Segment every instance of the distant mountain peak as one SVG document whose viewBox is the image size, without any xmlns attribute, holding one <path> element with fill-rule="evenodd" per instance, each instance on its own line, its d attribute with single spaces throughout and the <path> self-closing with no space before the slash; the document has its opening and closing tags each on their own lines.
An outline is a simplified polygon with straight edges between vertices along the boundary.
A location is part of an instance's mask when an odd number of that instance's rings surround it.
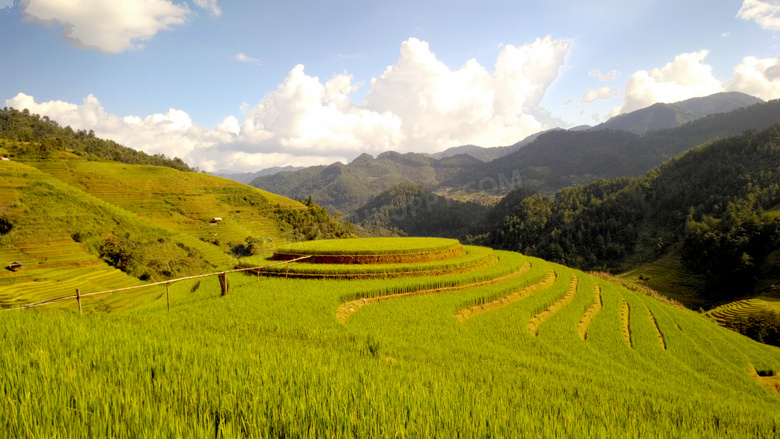
<svg viewBox="0 0 780 439">
<path fill-rule="evenodd" d="M 764 103 L 761 99 L 739 92 L 724 92 L 702 97 L 697 97 L 674 103 L 656 103 L 645 108 L 616 116 L 603 123 L 596 126 L 593 130 L 609 129 L 614 130 L 627 131 L 641 135 L 654 131 L 678 127 L 684 124 L 710 115 L 729 112 L 755 104 Z"/>
</svg>

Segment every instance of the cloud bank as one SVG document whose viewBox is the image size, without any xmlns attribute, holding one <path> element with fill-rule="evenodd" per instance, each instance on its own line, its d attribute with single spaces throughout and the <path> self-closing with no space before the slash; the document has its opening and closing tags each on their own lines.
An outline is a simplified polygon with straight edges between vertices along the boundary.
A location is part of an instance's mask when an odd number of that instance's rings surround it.
<svg viewBox="0 0 780 439">
<path fill-rule="evenodd" d="M 507 45 L 502 48 L 491 72 L 472 59 L 456 70 L 438 60 L 426 42 L 413 38 L 403 42 L 397 62 L 371 81 L 363 103 L 355 103 L 350 95 L 361 87 L 347 72 L 325 80 L 307 74 L 303 65 L 293 67 L 283 82 L 254 105 L 243 104 L 239 117 L 231 115 L 211 129 L 197 125 L 184 110 L 176 109 L 145 116 L 119 116 L 107 113 L 97 98 L 90 94 L 79 104 L 57 101 L 37 103 L 33 97 L 22 93 L 5 101 L 4 105 L 41 114 L 76 129 L 94 130 L 97 135 L 149 153 L 180 157 L 191 165 L 209 171 L 227 170 L 246 171 L 285 165 L 306 166 L 350 160 L 365 152 L 375 155 L 391 150 L 402 152 L 436 152 L 448 147 L 469 144 L 495 146 L 512 144 L 533 133 L 560 125 L 551 125 L 549 114 L 541 104 L 547 90 L 557 77 L 571 46 L 571 41 L 546 37 L 522 46 Z M 604 87 L 588 90 L 580 101 L 586 103 L 621 95 L 624 103 L 613 109 L 613 114 L 640 109 L 657 102 L 673 102 L 723 91 L 741 91 L 767 100 L 780 98 L 780 57 L 763 59 L 747 57 L 735 68 L 733 77 L 727 82 L 714 76 L 712 68 L 705 62 L 708 50 L 679 55 L 662 67 L 634 72 L 623 89 Z M 591 76 L 611 79 L 615 74 L 592 71 Z M 257 61 L 245 54 L 235 58 L 245 62 Z"/>
<path fill-rule="evenodd" d="M 21 93 L 5 102 L 8 106 L 46 115 L 64 125 L 70 125 L 77 129 L 92 129 L 98 135 L 146 152 L 177 156 L 194 166 L 210 171 L 228 169 L 251 170 L 280 165 L 311 165 L 350 160 L 363 152 L 375 154 L 391 150 L 406 152 L 434 152 L 450 147 L 469 143 L 490 146 L 511 144 L 548 126 L 543 121 L 550 119 L 541 103 L 547 89 L 557 76 L 572 42 L 547 37 L 519 47 L 506 44 L 499 54 L 492 73 L 471 59 L 454 71 L 438 60 L 425 42 L 412 38 L 402 44 L 398 61 L 372 80 L 364 103 L 353 103 L 349 95 L 360 87 L 349 74 L 340 74 L 326 81 L 307 74 L 303 65 L 295 66 L 282 83 L 254 106 L 244 105 L 241 118 L 229 116 L 211 130 L 195 124 L 186 112 L 178 109 L 143 117 L 131 116 L 122 117 L 106 113 L 96 96 L 88 95 L 80 105 L 59 101 L 37 103 L 33 97 Z"/>
</svg>

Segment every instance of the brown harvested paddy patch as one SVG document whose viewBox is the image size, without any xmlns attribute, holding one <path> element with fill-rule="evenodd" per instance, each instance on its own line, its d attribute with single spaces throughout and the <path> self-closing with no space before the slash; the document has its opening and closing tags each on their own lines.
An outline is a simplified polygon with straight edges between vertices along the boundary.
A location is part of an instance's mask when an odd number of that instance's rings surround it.
<svg viewBox="0 0 780 439">
<path fill-rule="evenodd" d="M 533 316 L 528 323 L 527 328 L 534 336 L 538 335 L 539 327 L 548 319 L 554 315 L 575 298 L 577 290 L 578 278 L 573 274 L 570 281 L 569 287 L 565 295 L 560 298 L 555 302 L 543 311 Z"/>
<path fill-rule="evenodd" d="M 480 314 L 502 308 L 527 297 L 538 291 L 551 287 L 555 282 L 557 276 L 554 270 L 550 269 L 546 277 L 539 281 L 504 296 L 483 304 L 470 306 L 460 310 L 455 315 L 456 319 L 463 324 L 468 320 Z"/>
<path fill-rule="evenodd" d="M 631 341 L 630 327 L 629 323 L 630 313 L 630 308 L 628 304 L 625 299 L 622 299 L 621 310 L 621 317 L 622 329 L 625 340 L 628 345 L 633 348 Z"/>
<path fill-rule="evenodd" d="M 748 372 L 751 377 L 759 383 L 767 387 L 780 396 L 780 374 L 776 373 L 770 373 L 772 374 L 758 372 L 752 364 L 750 364 Z"/>
</svg>

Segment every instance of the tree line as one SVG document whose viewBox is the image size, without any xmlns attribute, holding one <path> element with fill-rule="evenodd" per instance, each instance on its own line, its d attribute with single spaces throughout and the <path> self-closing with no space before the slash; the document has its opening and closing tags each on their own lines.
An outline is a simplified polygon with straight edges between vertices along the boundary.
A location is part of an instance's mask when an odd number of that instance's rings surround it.
<svg viewBox="0 0 780 439">
<path fill-rule="evenodd" d="M 89 159 L 115 161 L 127 164 L 138 164 L 164 166 L 183 171 L 198 172 L 197 168 L 192 168 L 178 157 L 170 158 L 162 154 L 151 155 L 119 144 L 113 141 L 97 138 L 93 130 L 73 130 L 70 126 L 62 127 L 55 121 L 45 116 L 30 113 L 26 108 L 20 111 L 13 108 L 5 107 L 0 112 L 0 139 L 6 139 L 2 146 L 13 156 L 19 159 L 44 160 L 56 151 L 68 151 Z"/>
</svg>

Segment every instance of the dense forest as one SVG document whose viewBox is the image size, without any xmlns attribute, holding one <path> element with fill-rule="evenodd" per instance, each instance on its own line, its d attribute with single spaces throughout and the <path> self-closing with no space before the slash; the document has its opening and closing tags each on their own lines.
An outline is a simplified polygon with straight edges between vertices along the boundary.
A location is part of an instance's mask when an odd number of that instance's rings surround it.
<svg viewBox="0 0 780 439">
<path fill-rule="evenodd" d="M 401 183 L 390 188 L 362 207 L 351 217 L 352 222 L 359 224 L 366 229 L 371 230 L 384 227 L 410 236 L 437 236 L 451 238 L 458 238 L 475 233 L 484 228 L 488 208 L 480 204 L 455 200 L 430 192 L 420 185 L 412 183 Z"/>
<path fill-rule="evenodd" d="M 581 268 L 618 268 L 630 257 L 656 258 L 669 251 L 678 251 L 683 264 L 692 271 L 707 276 L 706 292 L 711 298 L 724 299 L 753 293 L 759 279 L 778 277 L 780 268 L 777 263 L 780 240 L 780 219 L 776 213 L 780 202 L 780 123 L 762 132 L 751 130 L 740 136 L 725 138 L 699 147 L 658 167 L 642 177 L 598 181 L 588 185 L 563 189 L 553 198 L 524 192 L 509 199 L 515 204 L 510 212 L 490 234 L 489 241 L 493 246 L 514 250 Z M 500 205 L 500 209 L 508 210 L 507 202 Z"/>
<path fill-rule="evenodd" d="M 302 241 L 320 239 L 346 238 L 354 236 L 354 230 L 351 223 L 347 221 L 343 221 L 338 217 L 332 217 L 324 208 L 313 202 L 311 195 L 306 201 L 298 200 L 306 206 L 306 210 L 283 209 L 279 208 L 274 211 L 277 219 L 277 223 L 282 236 L 291 241 Z"/>
<path fill-rule="evenodd" d="M 197 171 L 178 158 L 169 158 L 162 154 L 150 155 L 134 149 L 120 145 L 113 141 L 97 138 L 92 130 L 74 130 L 69 126 L 63 127 L 46 116 L 32 114 L 26 109 L 20 111 L 13 108 L 4 107 L 0 112 L 0 139 L 6 139 L 11 141 L 2 143 L 12 156 L 22 159 L 46 159 L 55 151 L 68 151 L 90 159 L 115 161 L 128 164 L 140 164 L 164 166 L 184 171 Z"/>
</svg>

